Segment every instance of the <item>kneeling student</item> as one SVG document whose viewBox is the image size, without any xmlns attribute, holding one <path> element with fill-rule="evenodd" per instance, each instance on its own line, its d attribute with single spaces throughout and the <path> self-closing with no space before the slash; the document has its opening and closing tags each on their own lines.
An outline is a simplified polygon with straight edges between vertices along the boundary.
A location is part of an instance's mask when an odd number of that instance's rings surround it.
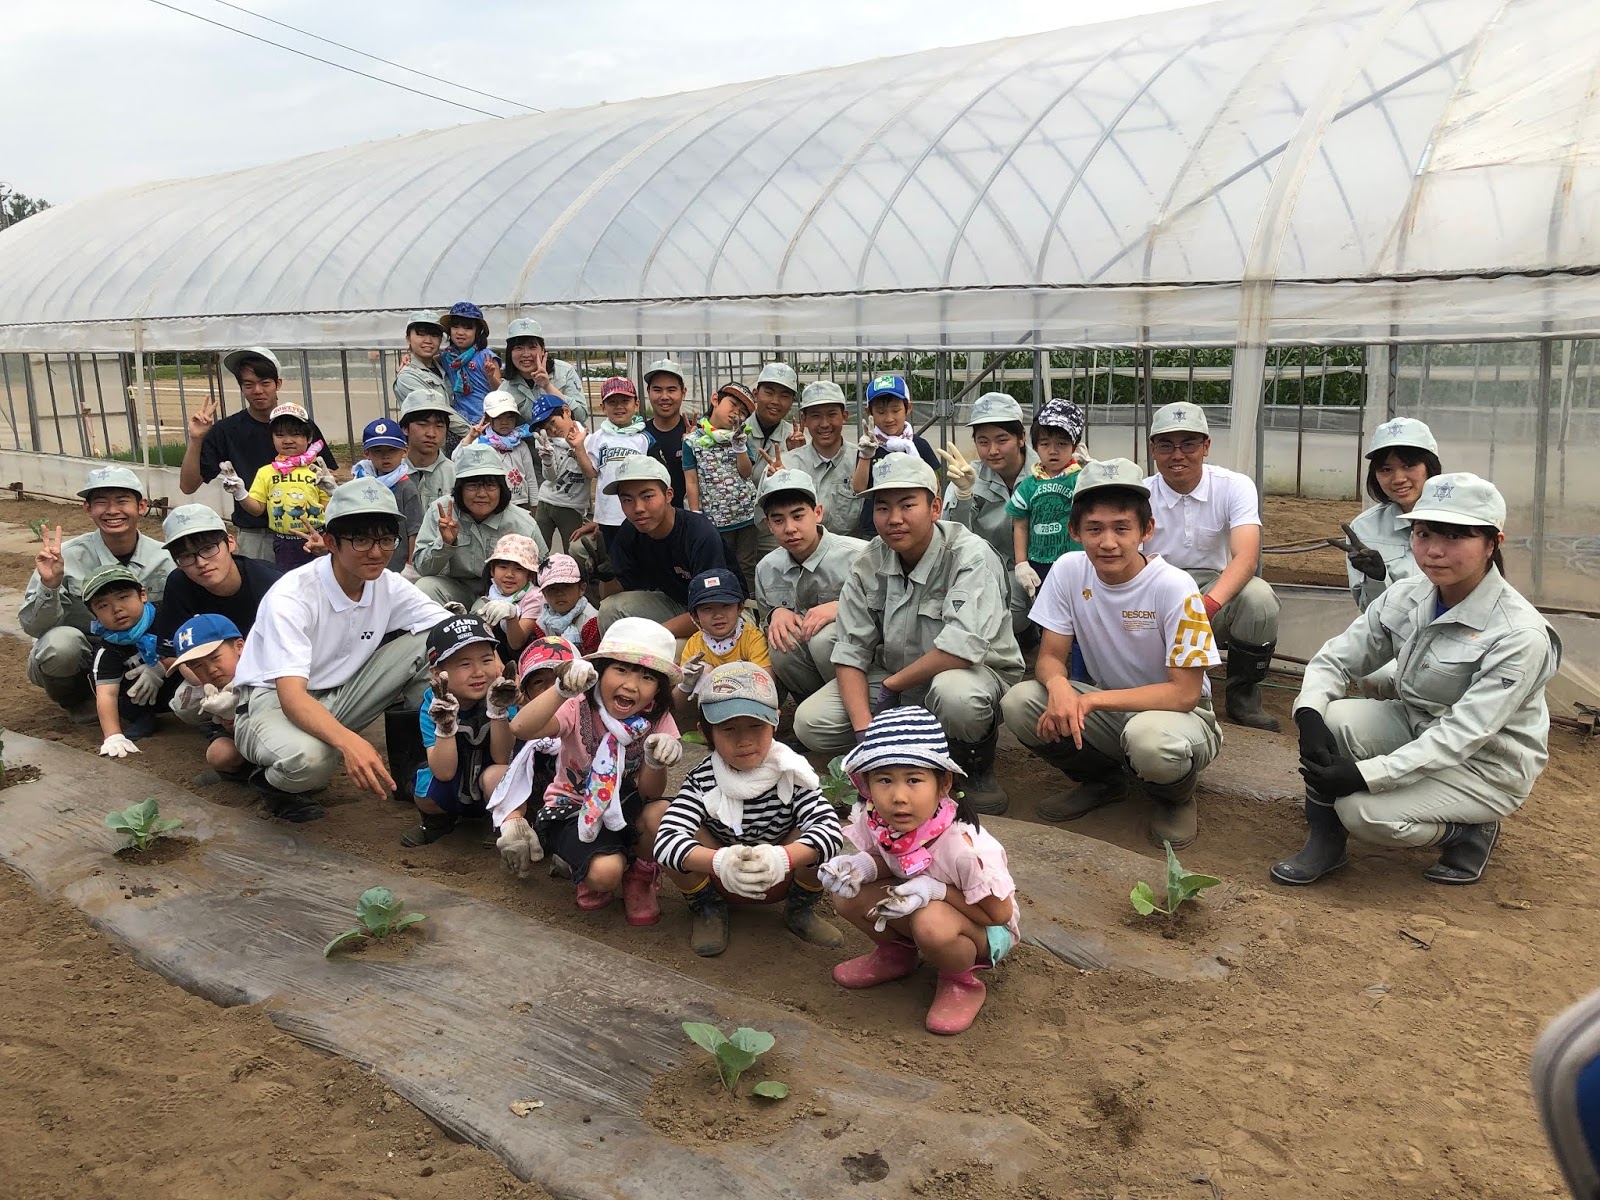
<svg viewBox="0 0 1600 1200">
<path fill-rule="evenodd" d="M 801 939 L 830 949 L 844 944 L 841 932 L 814 912 L 823 890 L 817 878 L 817 865 L 837 854 L 843 842 L 838 817 L 822 794 L 816 773 L 802 756 L 773 738 L 780 715 L 776 687 L 767 671 L 747 661 L 716 666 L 709 674 L 700 695 L 701 728 L 714 752 L 689 773 L 673 801 L 646 806 L 641 821 L 653 836 L 656 859 L 683 891 L 692 914 L 691 947 L 699 956 L 716 956 L 727 948 L 729 928 L 727 897 L 756 902 L 785 900 L 784 924 Z"/>
<path fill-rule="evenodd" d="M 154 732 L 156 715 L 169 703 L 179 679 L 168 675 L 160 660 L 157 637 L 152 628 L 157 613 L 138 577 L 127 568 L 115 565 L 96 570 L 83 583 L 82 596 L 93 618 L 89 632 L 97 643 L 91 666 L 96 710 L 103 738 L 99 754 L 120 759 L 139 750 L 134 742 Z"/>
<path fill-rule="evenodd" d="M 1211 706 L 1206 669 L 1221 661 L 1199 591 L 1189 574 L 1138 549 L 1153 531 L 1149 491 L 1136 466 L 1125 458 L 1087 464 L 1080 474 L 1068 522 L 1071 533 L 1086 549 L 1060 558 L 1045 580 L 1029 618 L 1043 630 L 1034 680 L 1016 684 L 1002 701 L 1006 723 L 1022 744 L 1076 782 L 1076 788 L 1038 803 L 1039 817 L 1054 821 L 1071 820 L 1129 795 L 1128 770 L 1140 781 L 1155 806 L 1148 833 L 1152 843 L 1186 847 L 1198 834 L 1194 795 L 1199 771 L 1214 760 L 1223 740 Z M 1069 679 L 1069 663 L 1074 644 L 1080 645 L 1098 687 Z"/>
<path fill-rule="evenodd" d="M 174 667 L 183 667 L 198 681 L 201 691 L 196 708 L 206 720 L 204 729 L 208 742 L 205 758 L 208 767 L 220 777 L 242 783 L 248 776 L 250 765 L 238 750 L 233 737 L 237 700 L 233 685 L 234 674 L 244 646 L 244 638 L 233 621 L 222 615 L 202 614 L 191 618 L 178 628 L 173 638 Z"/>
</svg>

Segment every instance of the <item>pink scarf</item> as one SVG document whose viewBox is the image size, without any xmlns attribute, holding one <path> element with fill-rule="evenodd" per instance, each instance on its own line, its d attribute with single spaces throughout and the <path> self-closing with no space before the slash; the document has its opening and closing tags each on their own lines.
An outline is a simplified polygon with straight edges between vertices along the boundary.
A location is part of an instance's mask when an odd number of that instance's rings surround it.
<svg viewBox="0 0 1600 1200">
<path fill-rule="evenodd" d="M 306 466 L 316 461 L 324 450 L 324 442 L 320 440 L 315 440 L 308 446 L 307 450 L 298 455 L 284 458 L 274 458 L 273 463 L 274 470 L 280 473 L 287 473 L 295 469 Z"/>
<path fill-rule="evenodd" d="M 593 754 L 578 824 L 579 839 L 586 843 L 595 841 L 602 826 L 615 832 L 627 828 L 622 806 L 623 779 L 626 772 L 626 749 L 649 732 L 651 722 L 641 714 L 619 720 L 596 702 L 595 710 L 606 730 Z"/>
<path fill-rule="evenodd" d="M 913 830 L 902 833 L 894 831 L 869 805 L 866 816 L 867 822 L 885 856 L 897 860 L 900 869 L 898 873 L 908 878 L 927 871 L 933 859 L 926 846 L 946 831 L 955 819 L 956 806 L 949 796 L 941 799 L 935 813 L 925 822 Z"/>
</svg>

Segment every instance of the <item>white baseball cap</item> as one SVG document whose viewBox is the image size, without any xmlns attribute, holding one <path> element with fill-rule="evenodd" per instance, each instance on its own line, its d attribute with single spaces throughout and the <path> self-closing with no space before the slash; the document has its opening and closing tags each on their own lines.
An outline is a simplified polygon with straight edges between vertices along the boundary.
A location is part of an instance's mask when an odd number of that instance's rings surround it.
<svg viewBox="0 0 1600 1200">
<path fill-rule="evenodd" d="M 773 383 L 788 389 L 792 394 L 799 391 L 797 375 L 793 368 L 783 362 L 773 362 L 765 365 L 757 378 L 755 386 L 759 387 L 762 383 Z"/>
<path fill-rule="evenodd" d="M 654 375 L 662 373 L 673 375 L 678 379 L 681 385 L 686 385 L 686 376 L 683 366 L 670 358 L 664 358 L 650 363 L 643 374 L 643 382 L 648 387 L 651 379 Z"/>
<path fill-rule="evenodd" d="M 800 399 L 799 406 L 802 412 L 808 408 L 826 405 L 838 405 L 847 408 L 845 396 L 841 387 L 832 380 L 825 379 L 812 382 L 805 387 Z"/>
<path fill-rule="evenodd" d="M 1374 432 L 1371 445 L 1365 457 L 1371 459 L 1396 446 L 1420 449 L 1438 455 L 1438 444 L 1428 425 L 1414 418 L 1398 417 L 1381 423 Z"/>
<path fill-rule="evenodd" d="M 515 396 L 508 392 L 497 390 L 485 396 L 483 411 L 485 417 L 492 418 L 500 415 L 519 414 L 520 410 Z"/>
<path fill-rule="evenodd" d="M 1469 472 L 1457 472 L 1437 475 L 1425 481 L 1420 499 L 1410 513 L 1400 514 L 1402 520 L 1474 526 L 1491 526 L 1503 532 L 1507 509 L 1504 498 L 1491 482 Z"/>
<path fill-rule="evenodd" d="M 1203 409 L 1199 405 L 1188 402 L 1180 402 L 1163 406 L 1154 413 L 1149 436 L 1153 438 L 1164 434 L 1180 432 L 1191 432 L 1209 437 L 1209 425 Z"/>
<path fill-rule="evenodd" d="M 1116 487 L 1131 490 L 1148 497 L 1151 491 L 1144 481 L 1145 477 L 1141 468 L 1125 457 L 1106 460 L 1091 460 L 1080 469 L 1073 494 L 1074 501 L 1098 488 Z"/>
<path fill-rule="evenodd" d="M 1026 424 L 1021 406 L 1015 398 L 1003 392 L 988 392 L 979 396 L 972 404 L 966 426 L 970 428 L 985 424 Z"/>
</svg>

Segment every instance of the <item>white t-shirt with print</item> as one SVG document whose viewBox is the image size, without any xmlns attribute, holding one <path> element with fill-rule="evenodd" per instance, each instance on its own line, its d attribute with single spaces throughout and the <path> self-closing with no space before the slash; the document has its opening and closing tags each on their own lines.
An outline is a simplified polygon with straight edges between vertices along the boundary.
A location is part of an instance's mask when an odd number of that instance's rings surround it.
<svg viewBox="0 0 1600 1200">
<path fill-rule="evenodd" d="M 350 600 L 334 578 L 331 559 L 325 556 L 285 574 L 264 596 L 235 672 L 234 687 L 271 686 L 281 677 L 306 678 L 309 691 L 318 692 L 340 686 L 356 674 L 392 631 L 424 632 L 449 616 L 446 610 L 397 573 L 387 570 L 376 580 L 365 584 L 360 600 Z"/>
<path fill-rule="evenodd" d="M 1121 690 L 1167 682 L 1169 667 L 1211 667 L 1222 661 L 1198 588 L 1190 575 L 1160 558 L 1151 556 L 1142 571 L 1126 584 L 1112 585 L 1102 582 L 1084 552 L 1070 552 L 1057 561 L 1046 578 L 1029 616 L 1032 621 L 1046 629 L 1074 637 L 1097 684 L 1105 690 Z M 1202 680 L 1202 695 L 1210 696 L 1209 680 Z"/>
<path fill-rule="evenodd" d="M 1249 477 L 1227 469 L 1205 464 L 1199 484 L 1188 494 L 1173 491 L 1157 473 L 1144 481 L 1151 490 L 1151 503 L 1156 532 L 1142 545 L 1146 555 L 1160 555 L 1179 568 L 1222 572 L 1232 559 L 1228 536 L 1235 527 L 1262 525 L 1257 487 Z"/>
<path fill-rule="evenodd" d="M 594 508 L 594 520 L 602 526 L 620 526 L 625 520 L 619 497 L 614 494 L 607 495 L 603 489 L 615 476 L 622 459 L 635 454 L 644 455 L 648 453 L 649 443 L 644 433 L 630 434 L 616 434 L 603 427 L 588 434 L 585 440 L 585 452 L 596 469 Z"/>
</svg>

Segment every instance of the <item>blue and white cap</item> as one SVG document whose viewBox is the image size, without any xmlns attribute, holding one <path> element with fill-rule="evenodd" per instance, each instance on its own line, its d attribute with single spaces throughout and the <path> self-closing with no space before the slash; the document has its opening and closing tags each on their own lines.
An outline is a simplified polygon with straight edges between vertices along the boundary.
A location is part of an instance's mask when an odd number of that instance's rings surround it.
<svg viewBox="0 0 1600 1200">
<path fill-rule="evenodd" d="M 381 417 L 367 424 L 363 430 L 362 445 L 364 449 L 385 448 L 406 449 L 408 445 L 404 432 L 397 422 Z"/>
<path fill-rule="evenodd" d="M 948 742 L 941 726 L 931 712 L 919 706 L 900 706 L 883 711 L 873 718 L 861 742 L 842 761 L 842 770 L 853 776 L 883 766 L 923 766 L 949 771 L 961 777 L 966 774 L 950 755 Z"/>
<path fill-rule="evenodd" d="M 223 615 L 206 613 L 190 618 L 175 633 L 173 643 L 176 652 L 175 663 L 181 664 L 202 658 L 213 652 L 224 642 L 241 639 L 243 635 L 232 620 Z"/>
<path fill-rule="evenodd" d="M 1396 446 L 1423 450 L 1438 455 L 1438 443 L 1427 424 L 1414 418 L 1396 417 L 1381 423 L 1374 432 L 1372 443 L 1365 457 L 1370 460 Z"/>
<path fill-rule="evenodd" d="M 884 373 L 872 378 L 868 386 L 866 400 L 869 407 L 874 400 L 887 397 L 900 399 L 910 405 L 910 394 L 906 380 L 898 374 Z"/>
<path fill-rule="evenodd" d="M 1180 402 L 1163 406 L 1154 413 L 1149 436 L 1153 439 L 1164 434 L 1186 432 L 1209 436 L 1209 424 L 1202 407 L 1191 402 Z"/>
</svg>

